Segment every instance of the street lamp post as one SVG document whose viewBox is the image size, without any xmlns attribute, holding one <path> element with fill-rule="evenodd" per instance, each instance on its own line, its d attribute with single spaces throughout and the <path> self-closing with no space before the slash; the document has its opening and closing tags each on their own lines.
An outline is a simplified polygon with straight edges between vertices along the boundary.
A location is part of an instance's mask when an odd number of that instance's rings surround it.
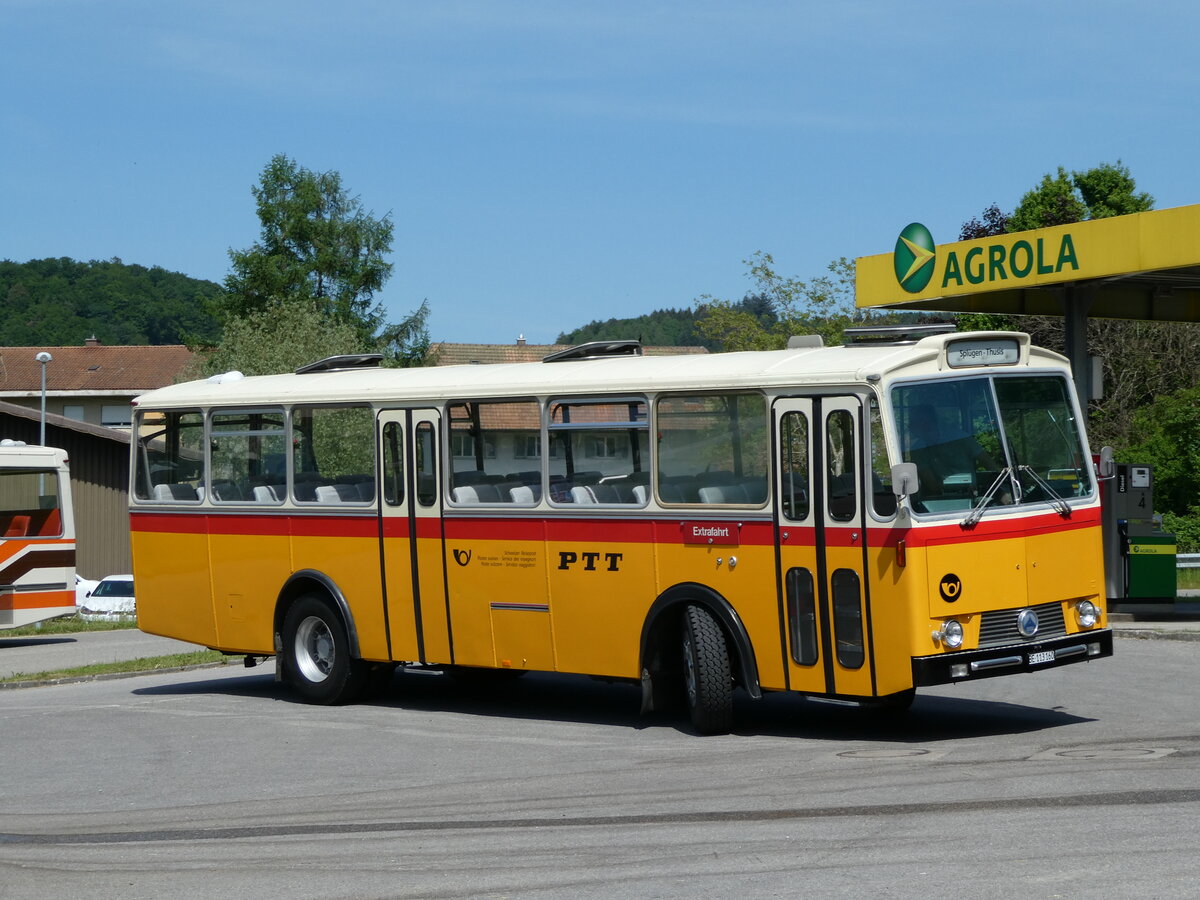
<svg viewBox="0 0 1200 900">
<path fill-rule="evenodd" d="M 48 352 L 43 351 L 36 354 L 35 359 L 41 366 L 41 400 L 40 433 L 39 442 L 40 446 L 45 446 L 46 408 L 46 365 L 53 360 L 53 356 Z"/>
</svg>

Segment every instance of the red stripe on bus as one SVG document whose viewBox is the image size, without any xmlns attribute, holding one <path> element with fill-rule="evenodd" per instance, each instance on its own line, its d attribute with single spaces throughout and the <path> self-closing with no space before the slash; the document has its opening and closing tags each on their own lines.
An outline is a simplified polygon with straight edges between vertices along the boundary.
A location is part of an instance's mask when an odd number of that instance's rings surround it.
<svg viewBox="0 0 1200 900">
<path fill-rule="evenodd" d="M 131 518 L 131 530 L 138 533 L 195 534 L 293 537 L 378 537 L 378 520 L 374 514 L 363 516 L 292 516 L 276 514 L 238 515 L 214 515 L 191 513 L 132 513 Z"/>
<path fill-rule="evenodd" d="M 749 546 L 771 546 L 774 541 L 773 522 L 706 519 L 614 518 L 592 519 L 522 516 L 501 517 L 417 517 L 415 534 L 422 539 L 440 539 L 444 522 L 446 537 L 458 540 L 485 540 L 653 543 L 671 545 L 684 543 L 684 524 L 709 521 L 737 527 L 737 544 Z M 243 515 L 187 513 L 135 513 L 131 513 L 131 530 L 143 533 L 378 538 L 378 519 L 375 514 L 356 516 L 285 515 L 280 513 Z M 872 526 L 866 530 L 868 546 L 893 548 L 902 539 L 912 548 L 953 543 L 970 543 L 1033 536 L 1100 527 L 1101 516 L 1099 508 L 1076 510 L 1066 519 L 1053 512 L 1035 516 L 1001 520 L 985 518 L 968 530 L 958 522 L 907 527 Z M 848 547 L 858 545 L 864 529 L 860 526 L 830 525 L 824 530 L 829 546 Z M 813 545 L 816 531 L 812 526 L 782 524 L 779 531 L 788 533 L 783 546 Z M 408 539 L 411 535 L 408 516 L 388 516 L 383 519 L 383 536 L 392 539 Z"/>
</svg>

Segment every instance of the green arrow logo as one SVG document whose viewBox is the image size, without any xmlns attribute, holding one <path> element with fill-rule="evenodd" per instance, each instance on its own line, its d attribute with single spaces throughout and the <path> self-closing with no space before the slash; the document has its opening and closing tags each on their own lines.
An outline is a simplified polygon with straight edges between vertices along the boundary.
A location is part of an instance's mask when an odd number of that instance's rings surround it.
<svg viewBox="0 0 1200 900">
<path fill-rule="evenodd" d="M 936 249 L 932 235 L 924 225 L 914 222 L 903 228 L 897 240 L 894 252 L 894 269 L 898 283 L 908 293 L 919 293 L 927 286 L 932 277 L 935 267 Z"/>
</svg>

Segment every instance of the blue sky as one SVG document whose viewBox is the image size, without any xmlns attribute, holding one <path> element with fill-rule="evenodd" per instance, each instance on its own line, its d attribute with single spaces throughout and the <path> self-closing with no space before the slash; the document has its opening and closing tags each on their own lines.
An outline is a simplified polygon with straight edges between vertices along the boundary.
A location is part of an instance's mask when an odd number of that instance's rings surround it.
<svg viewBox="0 0 1200 900">
<path fill-rule="evenodd" d="M 121 259 L 220 282 L 228 271 L 228 249 L 249 247 L 259 235 L 250 189 L 272 155 L 283 152 L 313 171 L 336 169 L 367 209 L 394 218 L 393 276 L 379 297 L 395 319 L 429 299 L 433 339 L 468 342 L 547 341 L 588 321 L 690 306 L 701 293 L 737 299 L 751 287 L 742 261 L 758 250 L 772 252 L 783 275 L 819 275 L 832 259 L 888 252 L 905 223 L 921 220 L 942 243 L 993 201 L 1008 210 L 1048 172 L 1122 160 L 1161 208 L 1200 202 L 1200 67 L 1194 65 L 1200 6 L 1191 2 L 785 2 L 423 2 L 267 0 L 0 0 L 4 102 L 0 104 L 0 258 Z"/>
</svg>

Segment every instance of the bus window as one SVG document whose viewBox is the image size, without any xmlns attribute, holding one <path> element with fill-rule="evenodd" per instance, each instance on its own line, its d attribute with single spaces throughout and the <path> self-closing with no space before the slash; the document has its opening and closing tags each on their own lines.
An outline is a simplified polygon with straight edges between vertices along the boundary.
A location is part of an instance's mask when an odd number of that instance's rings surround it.
<svg viewBox="0 0 1200 900">
<path fill-rule="evenodd" d="M 387 422 L 384 427 L 382 439 L 383 447 L 383 464 L 382 462 L 384 500 L 390 507 L 403 504 L 404 496 L 403 439 L 401 426 L 396 422 Z"/>
<path fill-rule="evenodd" d="M 141 413 L 138 417 L 134 495 L 139 500 L 199 502 L 202 485 L 204 461 L 204 416 L 198 411 L 172 411 L 163 413 Z"/>
<path fill-rule="evenodd" d="M 902 385 L 892 389 L 892 401 L 900 432 L 903 461 L 917 464 L 919 489 L 915 497 L 918 511 L 945 512 L 970 510 L 1003 473 L 1007 465 L 989 379 L 971 379 Z M 992 506 L 1014 503 L 1012 490 L 997 490 L 989 502 Z"/>
<path fill-rule="evenodd" d="M 644 505 L 647 501 L 650 481 L 647 405 L 643 398 L 616 400 L 577 399 L 553 401 L 549 420 L 551 500 L 557 503 Z"/>
<path fill-rule="evenodd" d="M 833 605 L 834 634 L 837 660 L 844 667 L 850 669 L 860 668 L 865 660 L 864 635 L 861 598 L 861 586 L 858 574 L 851 569 L 838 569 L 831 575 L 831 585 Z"/>
<path fill-rule="evenodd" d="M 292 413 L 293 497 L 297 502 L 338 504 L 351 503 L 371 503 L 375 497 L 375 416 L 369 407 L 314 407 L 297 407 Z"/>
<path fill-rule="evenodd" d="M 759 394 L 730 393 L 724 394 L 662 397 L 657 405 L 658 463 L 658 497 L 663 504 L 730 504 L 762 506 L 767 500 L 768 436 L 765 398 Z"/>
<path fill-rule="evenodd" d="M 786 589 L 791 652 L 792 657 L 797 664 L 808 666 L 814 665 L 818 660 L 818 647 L 816 621 L 814 584 L 811 572 L 807 569 L 798 567 L 788 570 L 786 578 Z"/>
<path fill-rule="evenodd" d="M 780 499 L 783 515 L 793 521 L 801 521 L 808 518 L 810 511 L 810 496 L 808 438 L 809 432 L 807 415 L 801 412 L 789 412 L 782 416 L 780 442 L 780 469 L 782 476 L 782 495 Z"/>
<path fill-rule="evenodd" d="M 0 469 L 0 539 L 7 539 L 34 537 L 60 537 L 63 532 L 63 524 L 59 512 L 60 507 L 58 477 L 58 472 L 52 469 L 39 470 L 29 469 Z"/>
<path fill-rule="evenodd" d="M 854 437 L 853 417 L 849 410 L 835 408 L 826 419 L 826 464 L 828 471 L 828 507 L 830 518 L 839 521 L 848 521 L 854 518 L 858 506 L 856 478 L 857 462 Z"/>
<path fill-rule="evenodd" d="M 877 518 L 892 518 L 896 511 L 896 498 L 893 491 L 890 467 L 881 419 L 878 399 L 873 394 L 869 401 L 869 423 L 870 459 L 872 478 L 873 508 Z"/>
<path fill-rule="evenodd" d="M 426 421 L 417 423 L 416 431 L 415 452 L 416 498 L 421 507 L 428 508 L 436 506 L 438 493 L 436 436 L 433 423 Z"/>
<path fill-rule="evenodd" d="M 1065 380 L 1057 377 L 1023 376 L 997 378 L 995 384 L 1005 436 L 1011 450 L 1013 463 L 1022 491 L 1022 502 L 1032 502 L 1090 495 L 1090 455 L 1085 453 L 1070 402 Z"/>
<path fill-rule="evenodd" d="M 451 469 L 450 499 L 455 505 L 511 504 L 533 506 L 541 497 L 540 405 L 535 401 L 465 401 L 453 403 L 449 406 Z"/>
<path fill-rule="evenodd" d="M 212 414 L 210 425 L 210 452 L 207 491 L 213 503 L 242 502 L 280 503 L 284 497 L 286 480 L 285 427 L 283 410 L 222 410 Z"/>
</svg>

